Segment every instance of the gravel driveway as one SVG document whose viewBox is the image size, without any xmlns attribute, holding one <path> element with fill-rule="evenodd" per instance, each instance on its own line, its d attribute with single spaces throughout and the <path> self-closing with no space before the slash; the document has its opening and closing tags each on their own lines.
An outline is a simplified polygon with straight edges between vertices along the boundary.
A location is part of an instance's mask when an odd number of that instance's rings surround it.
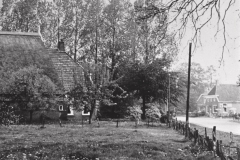
<svg viewBox="0 0 240 160">
<path fill-rule="evenodd" d="M 234 134 L 240 135 L 240 121 L 231 119 L 229 118 L 218 118 L 200 117 L 189 117 L 189 123 L 191 123 L 205 127 L 212 128 L 214 127 L 212 126 L 216 126 L 216 129 L 220 131 L 228 132 L 228 133 L 232 132 Z M 186 121 L 186 117 L 177 117 L 177 119 L 185 122 Z"/>
</svg>

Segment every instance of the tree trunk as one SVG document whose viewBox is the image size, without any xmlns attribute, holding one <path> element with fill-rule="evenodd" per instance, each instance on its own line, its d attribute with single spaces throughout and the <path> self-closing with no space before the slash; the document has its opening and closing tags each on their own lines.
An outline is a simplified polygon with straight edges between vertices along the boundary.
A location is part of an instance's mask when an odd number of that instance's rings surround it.
<svg viewBox="0 0 240 160">
<path fill-rule="evenodd" d="M 29 111 L 30 115 L 30 121 L 29 121 L 31 125 L 32 123 L 32 118 L 33 110 L 31 110 Z"/>
<path fill-rule="evenodd" d="M 142 113 L 141 117 L 144 121 L 146 118 L 146 108 L 145 104 L 146 102 L 145 95 L 142 96 L 143 102 Z"/>
<path fill-rule="evenodd" d="M 95 101 L 94 99 L 94 103 L 91 104 L 90 114 L 89 119 L 89 123 L 90 125 L 92 121 L 92 117 L 95 109 Z"/>
</svg>

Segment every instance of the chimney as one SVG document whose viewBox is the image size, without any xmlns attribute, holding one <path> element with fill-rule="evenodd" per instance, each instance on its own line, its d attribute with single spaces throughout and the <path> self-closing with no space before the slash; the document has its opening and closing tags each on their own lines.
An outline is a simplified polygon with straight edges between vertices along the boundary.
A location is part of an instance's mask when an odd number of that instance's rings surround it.
<svg viewBox="0 0 240 160">
<path fill-rule="evenodd" d="M 63 39 L 61 39 L 58 43 L 58 47 L 59 51 L 64 52 L 65 52 L 65 48 Z"/>
</svg>

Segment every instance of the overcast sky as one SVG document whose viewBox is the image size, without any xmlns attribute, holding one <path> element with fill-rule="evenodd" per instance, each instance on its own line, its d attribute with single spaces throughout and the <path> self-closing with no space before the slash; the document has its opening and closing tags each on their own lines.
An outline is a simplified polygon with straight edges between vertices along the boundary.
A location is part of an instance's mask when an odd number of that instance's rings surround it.
<svg viewBox="0 0 240 160">
<path fill-rule="evenodd" d="M 204 67 L 212 65 L 218 69 L 218 73 L 217 73 L 220 83 L 227 83 L 236 84 L 237 78 L 240 73 L 240 61 L 239 63 L 240 57 L 240 14 L 239 10 L 240 2 L 236 1 L 234 5 L 228 13 L 226 19 L 227 41 L 227 47 L 225 51 L 223 57 L 223 61 L 220 67 L 219 59 L 220 61 L 222 54 L 222 47 L 224 43 L 222 33 L 221 31 L 215 38 L 214 36 L 216 32 L 216 23 L 208 24 L 209 25 L 202 30 L 201 38 L 202 46 L 198 46 L 194 53 L 193 52 L 192 62 L 200 63 Z M 181 62 L 188 62 L 188 46 L 190 38 L 190 31 L 187 31 L 186 35 L 182 40 L 179 46 L 180 50 L 178 60 Z M 2 0 L 0 0 L 0 7 L 2 3 Z M 223 26 L 220 26 L 220 30 L 222 30 Z"/>
<path fill-rule="evenodd" d="M 198 46 L 194 53 L 193 52 L 192 62 L 196 62 L 200 63 L 204 67 L 211 65 L 215 66 L 218 71 L 217 75 L 220 83 L 225 83 L 236 84 L 237 78 L 240 73 L 240 61 L 239 63 L 240 57 L 240 14 L 239 10 L 240 2 L 236 0 L 236 3 L 229 11 L 226 18 L 226 32 L 227 42 L 225 51 L 223 55 L 223 61 L 220 66 L 219 60 L 222 58 L 222 47 L 224 43 L 223 32 L 222 34 L 223 26 L 221 25 L 219 26 L 220 32 L 215 36 L 217 28 L 217 17 L 214 22 L 206 26 L 201 32 L 201 38 L 202 46 Z M 187 32 L 180 46 L 179 60 L 187 62 L 188 60 L 188 46 L 190 38 Z M 228 3 L 228 1 L 225 2 Z"/>
</svg>

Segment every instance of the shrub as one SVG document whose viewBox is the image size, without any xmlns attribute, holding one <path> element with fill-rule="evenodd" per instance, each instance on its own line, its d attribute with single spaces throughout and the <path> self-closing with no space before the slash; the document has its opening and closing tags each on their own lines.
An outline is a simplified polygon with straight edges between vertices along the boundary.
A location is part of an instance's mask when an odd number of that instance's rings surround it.
<svg viewBox="0 0 240 160">
<path fill-rule="evenodd" d="M 131 118 L 136 119 L 140 119 L 141 117 L 142 112 L 141 107 L 140 105 L 136 105 L 128 107 L 128 113 Z"/>
<path fill-rule="evenodd" d="M 7 125 L 19 123 L 20 117 L 21 116 L 17 115 L 13 106 L 9 104 L 5 103 L 1 103 L 0 106 L 0 125 Z"/>
<path fill-rule="evenodd" d="M 160 118 L 161 116 L 160 110 L 159 110 L 158 106 L 154 104 L 151 104 L 147 106 L 146 113 L 146 117 L 148 118 L 155 119 L 155 120 Z"/>
</svg>

